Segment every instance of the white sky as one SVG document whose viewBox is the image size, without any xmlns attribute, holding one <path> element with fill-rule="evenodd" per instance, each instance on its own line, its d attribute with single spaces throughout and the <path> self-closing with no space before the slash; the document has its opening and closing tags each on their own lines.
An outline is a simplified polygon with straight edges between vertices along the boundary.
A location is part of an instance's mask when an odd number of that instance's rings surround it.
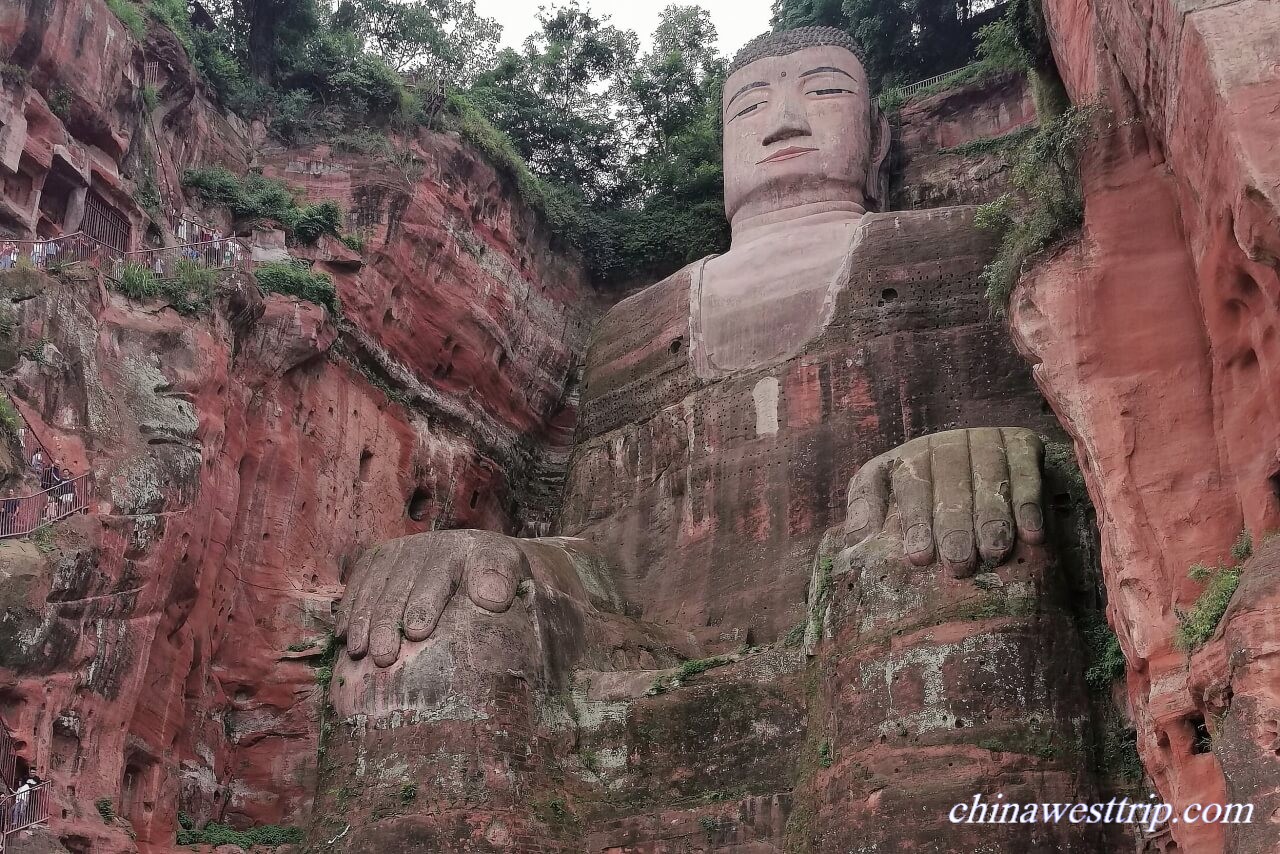
<svg viewBox="0 0 1280 854">
<path fill-rule="evenodd" d="M 771 0 L 678 0 L 683 4 L 697 4 L 708 10 L 718 33 L 720 52 L 730 58 L 747 41 L 768 29 Z M 615 26 L 635 31 L 641 38 L 642 47 L 647 47 L 650 34 L 658 21 L 660 11 L 673 0 L 580 0 L 580 5 L 596 14 L 608 15 Z M 477 13 L 495 19 L 503 25 L 502 46 L 518 47 L 536 26 L 536 17 L 539 0 L 476 0 Z M 544 5 L 553 5 L 549 0 L 543 0 Z"/>
</svg>

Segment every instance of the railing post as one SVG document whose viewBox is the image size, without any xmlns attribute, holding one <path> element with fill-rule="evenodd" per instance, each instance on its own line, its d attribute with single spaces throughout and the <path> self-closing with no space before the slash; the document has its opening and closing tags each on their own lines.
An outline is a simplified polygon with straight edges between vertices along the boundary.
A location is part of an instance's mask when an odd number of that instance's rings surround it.
<svg viewBox="0 0 1280 854">
<path fill-rule="evenodd" d="M 16 786 L 13 777 L 16 768 L 16 751 L 12 737 L 3 721 L 0 721 L 0 786 L 4 786 L 4 791 L 11 791 Z"/>
</svg>

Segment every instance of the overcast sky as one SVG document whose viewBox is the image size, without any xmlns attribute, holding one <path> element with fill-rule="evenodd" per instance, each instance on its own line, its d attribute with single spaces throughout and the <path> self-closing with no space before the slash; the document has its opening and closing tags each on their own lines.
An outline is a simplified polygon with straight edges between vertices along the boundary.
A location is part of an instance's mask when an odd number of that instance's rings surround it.
<svg viewBox="0 0 1280 854">
<path fill-rule="evenodd" d="M 730 57 L 748 40 L 768 29 L 771 0 L 698 0 L 697 4 L 709 11 L 718 34 L 721 53 Z M 646 46 L 650 35 L 658 20 L 660 11 L 672 0 L 580 0 L 580 5 L 598 14 L 608 15 L 615 26 L 636 31 Z M 477 10 L 482 15 L 496 19 L 503 27 L 502 45 L 518 47 L 535 26 L 539 0 L 476 0 Z"/>
</svg>

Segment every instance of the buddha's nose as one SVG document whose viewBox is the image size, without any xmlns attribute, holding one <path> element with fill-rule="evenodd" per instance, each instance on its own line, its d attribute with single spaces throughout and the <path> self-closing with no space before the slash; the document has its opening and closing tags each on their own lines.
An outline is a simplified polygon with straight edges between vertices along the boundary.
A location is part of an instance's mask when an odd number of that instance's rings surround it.
<svg viewBox="0 0 1280 854">
<path fill-rule="evenodd" d="M 762 139 L 762 145 L 767 147 L 777 142 L 781 142 L 792 138 L 811 135 L 811 128 L 808 122 L 806 113 L 801 107 L 789 98 L 784 98 L 774 119 Z"/>
</svg>

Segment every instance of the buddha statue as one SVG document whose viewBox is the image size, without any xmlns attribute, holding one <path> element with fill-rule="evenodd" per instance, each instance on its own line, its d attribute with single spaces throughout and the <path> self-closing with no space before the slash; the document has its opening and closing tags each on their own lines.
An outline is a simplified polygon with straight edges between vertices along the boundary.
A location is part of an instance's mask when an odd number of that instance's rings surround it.
<svg viewBox="0 0 1280 854">
<path fill-rule="evenodd" d="M 1083 800 L 1098 793 L 1083 749 L 1091 727 L 1075 636 L 1046 536 L 1052 522 L 1042 499 L 1041 437 L 1059 431 L 976 283 L 992 248 L 967 207 L 883 213 L 890 134 L 851 39 L 838 29 L 806 28 L 759 37 L 732 63 L 723 94 L 725 204 L 733 239 L 727 253 L 698 261 L 618 304 L 601 320 L 586 358 L 580 415 L 556 537 L 516 538 L 489 531 L 447 530 L 399 538 L 366 551 L 351 572 L 336 631 L 345 641 L 330 688 L 334 715 L 317 806 L 316 836 L 346 851 L 1097 851 L 1098 828 L 951 823 L 949 808 L 976 795 L 1031 802 Z"/>
</svg>

